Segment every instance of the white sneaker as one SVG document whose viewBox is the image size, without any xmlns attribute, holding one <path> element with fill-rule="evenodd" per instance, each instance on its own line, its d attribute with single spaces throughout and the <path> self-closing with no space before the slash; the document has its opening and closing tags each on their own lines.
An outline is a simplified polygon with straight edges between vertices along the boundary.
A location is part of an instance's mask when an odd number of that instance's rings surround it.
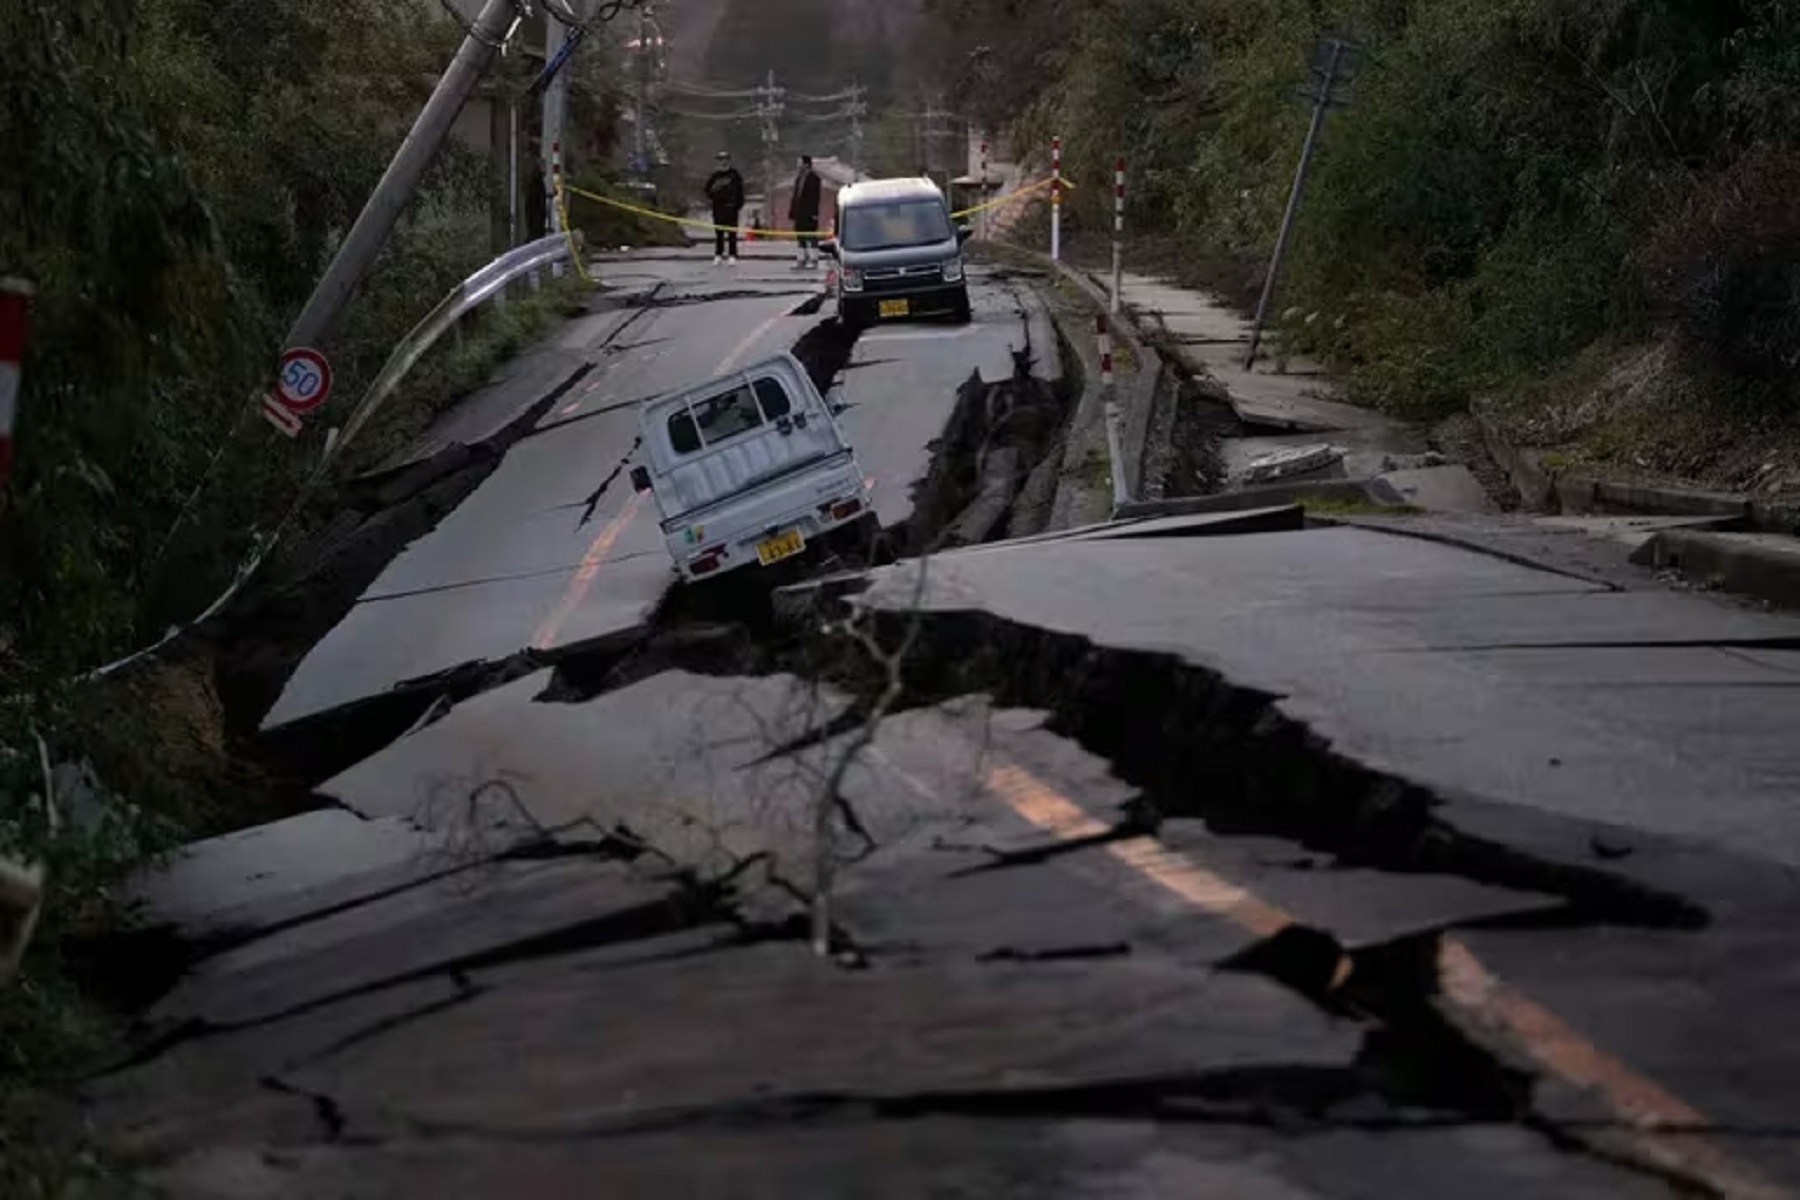
<svg viewBox="0 0 1800 1200">
<path fill-rule="evenodd" d="M 729 265 L 736 266 L 739 260 L 736 256 L 731 256 L 728 261 Z"/>
<path fill-rule="evenodd" d="M 721 265 L 724 261 L 722 256 L 715 255 L 714 259 L 712 261 L 714 266 Z"/>
</svg>

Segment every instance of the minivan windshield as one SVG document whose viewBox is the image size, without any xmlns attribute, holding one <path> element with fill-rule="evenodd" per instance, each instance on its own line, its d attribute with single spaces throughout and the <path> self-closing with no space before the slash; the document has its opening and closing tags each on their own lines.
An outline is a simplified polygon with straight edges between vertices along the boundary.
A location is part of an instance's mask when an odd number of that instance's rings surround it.
<svg viewBox="0 0 1800 1200">
<path fill-rule="evenodd" d="M 939 199 L 922 199 L 858 205 L 845 208 L 840 236 L 841 246 L 850 251 L 871 251 L 941 243 L 950 240 L 955 236 L 943 204 Z"/>
</svg>

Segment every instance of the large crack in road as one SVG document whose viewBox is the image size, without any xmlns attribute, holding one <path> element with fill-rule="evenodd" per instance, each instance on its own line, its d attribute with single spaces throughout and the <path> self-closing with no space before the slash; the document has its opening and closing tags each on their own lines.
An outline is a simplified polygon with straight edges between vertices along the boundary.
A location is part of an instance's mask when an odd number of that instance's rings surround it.
<svg viewBox="0 0 1800 1200">
<path fill-rule="evenodd" d="M 1157 1074 L 1093 1074 L 1041 1085 L 766 1090 L 752 1097 L 511 1124 L 366 1109 L 356 1094 L 315 1078 L 322 1066 L 447 1018 L 471 1019 L 506 970 L 717 925 L 729 933 L 628 964 L 687 962 L 805 938 L 808 892 L 776 850 L 742 851 L 704 868 L 627 825 L 547 829 L 484 862 L 657 859 L 670 888 L 662 896 L 392 971 L 233 1020 L 192 1014 L 140 1046 L 131 1063 L 143 1064 L 193 1044 L 281 1025 L 347 1003 L 437 980 L 451 991 L 362 1023 L 262 1073 L 261 1088 L 311 1107 L 324 1144 L 537 1143 L 606 1141 L 668 1133 L 958 1118 L 1002 1122 L 1102 1119 L 1314 1133 L 1505 1127 L 1684 1194 L 1741 1195 L 1707 1161 L 1663 1154 L 1627 1116 L 1576 1117 L 1544 1107 L 1540 1090 L 1557 1069 L 1527 1062 L 1458 1007 L 1458 934 L 1476 929 L 1620 929 L 1691 935 L 1713 918 L 1702 902 L 1609 866 L 1544 855 L 1475 833 L 1444 817 L 1440 793 L 1345 755 L 1263 691 L 1172 652 L 1126 649 L 981 611 L 898 610 L 863 604 L 867 563 L 833 561 L 814 574 L 671 589 L 645 624 L 600 638 L 460 666 L 265 733 L 268 751 L 311 788 L 460 713 L 469 702 L 540 676 L 531 703 L 578 710 L 678 673 L 717 680 L 791 680 L 813 691 L 816 714 L 760 745 L 739 772 L 875 744 L 875 731 L 985 697 L 989 712 L 1041 713 L 1044 732 L 1100 760 L 1134 795 L 1112 819 L 987 845 L 930 874 L 939 892 L 1091 873 L 1111 855 L 1124 862 L 1199 842 L 1276 841 L 1328 870 L 1462 881 L 1520 898 L 1520 905 L 1370 940 L 1354 940 L 1326 918 L 1254 924 L 1255 935 L 1206 961 L 1215 972 L 1265 980 L 1356 1032 L 1354 1055 L 1330 1066 L 1301 1059 Z M 1039 465 L 1059 458 L 1072 398 L 1040 376 L 1028 338 L 1005 377 L 965 379 L 904 520 L 888 529 L 887 553 L 913 559 L 1042 531 L 1047 503 L 1032 492 Z M 1070 972 L 1129 972 L 1152 946 L 1133 939 L 1081 940 L 1056 943 L 993 942 L 956 960 L 1000 980 L 1023 973 L 1052 988 Z M 832 916 L 836 961 L 899 980 L 927 950 L 869 932 L 856 908 Z M 855 369 L 856 337 L 824 319 L 792 347 L 821 389 Z M 846 794 L 833 795 L 842 826 L 860 841 L 853 864 L 883 856 L 903 841 Z M 248 941 L 345 916 L 341 906 L 245 935 Z M 394 899 L 387 890 L 350 903 L 349 910 Z"/>
</svg>

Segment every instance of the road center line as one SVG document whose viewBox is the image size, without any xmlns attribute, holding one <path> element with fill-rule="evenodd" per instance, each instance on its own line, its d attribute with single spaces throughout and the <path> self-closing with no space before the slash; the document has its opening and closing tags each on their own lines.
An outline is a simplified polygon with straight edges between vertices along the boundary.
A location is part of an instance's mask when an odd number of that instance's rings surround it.
<svg viewBox="0 0 1800 1200">
<path fill-rule="evenodd" d="M 1714 1124 L 1704 1114 L 1601 1048 L 1549 1010 L 1493 975 L 1463 941 L 1445 936 L 1439 950 L 1441 999 L 1471 1023 L 1499 1035 L 1561 1081 L 1599 1097 L 1627 1128 L 1590 1135 L 1623 1153 L 1702 1182 L 1731 1200 L 1777 1200 L 1795 1194 L 1732 1158 L 1701 1137 Z M 1266 938 L 1297 922 L 1296 918 L 1145 836 L 1096 847 L 1183 899 L 1258 936 Z M 1065 795 L 1017 764 L 996 756 L 983 775 L 984 789 L 1030 822 L 1061 840 L 1092 838 L 1110 829 Z M 916 789 L 919 781 L 903 776 Z"/>
<path fill-rule="evenodd" d="M 554 647 L 565 624 L 583 604 L 608 553 L 643 505 L 644 494 L 635 494 L 620 513 L 606 523 L 589 547 L 556 606 L 539 627 L 531 642 L 533 649 L 546 650 Z M 713 370 L 714 375 L 725 373 L 789 313 L 782 311 L 759 324 L 723 358 Z"/>
<path fill-rule="evenodd" d="M 564 624 L 579 608 L 608 553 L 641 506 L 644 496 L 635 492 L 624 508 L 603 527 L 589 547 L 558 605 L 540 626 L 532 641 L 532 648 L 539 650 L 549 650 L 555 646 Z"/>
</svg>

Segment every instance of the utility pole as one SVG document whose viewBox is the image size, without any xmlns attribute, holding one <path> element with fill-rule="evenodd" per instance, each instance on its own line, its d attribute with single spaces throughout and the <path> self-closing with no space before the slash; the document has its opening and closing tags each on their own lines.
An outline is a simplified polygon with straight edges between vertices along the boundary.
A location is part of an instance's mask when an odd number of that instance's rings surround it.
<svg viewBox="0 0 1800 1200">
<path fill-rule="evenodd" d="M 562 222 L 556 199 L 560 184 L 562 141 L 568 77 L 565 71 L 559 69 L 544 88 L 542 100 L 541 149 L 542 155 L 542 186 L 545 197 L 546 233 L 562 232 Z M 567 55 L 565 44 L 569 36 L 567 27 L 545 6 L 544 13 L 546 35 L 545 64 L 556 64 Z M 560 260 L 551 267 L 553 277 L 561 277 L 563 271 Z"/>
<path fill-rule="evenodd" d="M 862 119 L 867 114 L 867 106 L 865 102 L 866 89 L 858 83 L 852 83 L 851 96 L 847 111 L 852 121 L 850 140 L 850 167 L 854 173 L 860 173 L 863 151 L 865 132 Z"/>
<path fill-rule="evenodd" d="M 634 149 L 632 162 L 633 170 L 641 175 L 648 175 L 648 100 L 651 66 L 649 40 L 651 28 L 649 3 L 639 7 L 636 47 Z"/>
<path fill-rule="evenodd" d="M 315 347 L 326 339 L 360 281 L 381 250 L 469 95 L 487 70 L 514 21 L 513 0 L 486 0 L 471 29 L 288 333 L 284 348 Z"/>
<path fill-rule="evenodd" d="M 1344 39 L 1333 37 L 1319 42 L 1312 68 L 1314 83 L 1300 93 L 1314 104 L 1311 120 L 1255 315 L 1245 369 L 1254 367 L 1268 312 L 1299 208 L 1312 161 L 1327 110 L 1348 104 L 1339 91 L 1340 84 L 1347 84 L 1354 75 L 1356 47 Z"/>
<path fill-rule="evenodd" d="M 764 146 L 764 216 L 766 228 L 773 229 L 776 225 L 772 208 L 776 186 L 776 156 L 780 141 L 779 118 L 783 115 L 785 90 L 777 87 L 774 69 L 769 69 L 765 86 L 758 89 L 759 103 L 758 114 L 762 121 L 761 133 Z"/>
</svg>

